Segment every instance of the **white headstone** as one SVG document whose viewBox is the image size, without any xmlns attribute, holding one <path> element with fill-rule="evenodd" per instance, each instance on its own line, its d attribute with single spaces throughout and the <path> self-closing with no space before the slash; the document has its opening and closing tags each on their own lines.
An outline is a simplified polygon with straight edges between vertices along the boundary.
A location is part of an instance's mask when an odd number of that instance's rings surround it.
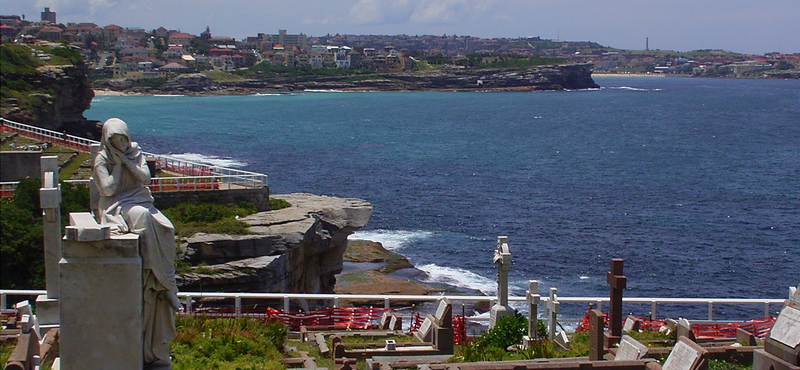
<svg viewBox="0 0 800 370">
<path fill-rule="evenodd" d="M 626 332 L 633 330 L 633 328 L 635 324 L 635 320 L 629 317 L 625 320 L 623 327 L 623 331 Z"/>
<path fill-rule="evenodd" d="M 380 328 L 383 329 L 387 328 L 387 323 L 391 315 L 389 311 L 385 311 L 381 316 L 379 323 Z"/>
<path fill-rule="evenodd" d="M 781 311 L 770 332 L 769 337 L 792 348 L 797 347 L 800 342 L 800 311 L 790 306 L 786 306 Z"/>
<path fill-rule="evenodd" d="M 695 367 L 700 358 L 700 354 L 697 350 L 693 348 L 687 343 L 689 341 L 682 336 L 673 348 L 662 367 L 662 370 L 690 370 Z"/>
<path fill-rule="evenodd" d="M 567 335 L 564 331 L 559 331 L 557 335 L 555 337 L 555 342 L 565 349 L 569 349 L 570 347 L 570 343 L 569 339 Z"/>
<path fill-rule="evenodd" d="M 614 360 L 617 361 L 634 360 L 638 360 L 642 358 L 647 352 L 647 347 L 643 345 L 630 336 L 623 335 L 616 353 Z"/>
<path fill-rule="evenodd" d="M 15 304 L 15 308 L 19 313 L 21 315 L 33 315 L 31 307 L 28 301 L 26 300 L 27 301 L 22 301 Z"/>
<path fill-rule="evenodd" d="M 442 299 L 443 300 L 439 300 L 439 302 L 436 313 L 435 314 L 436 319 L 441 321 L 443 319 L 449 305 L 449 301 Z"/>
<path fill-rule="evenodd" d="M 423 340 L 427 340 L 428 339 L 431 332 L 432 322 L 430 319 L 426 318 L 423 322 L 418 330 L 419 337 Z"/>
<path fill-rule="evenodd" d="M 389 330 L 395 330 L 397 320 L 397 316 L 395 315 L 391 315 L 391 317 L 389 321 Z"/>
</svg>

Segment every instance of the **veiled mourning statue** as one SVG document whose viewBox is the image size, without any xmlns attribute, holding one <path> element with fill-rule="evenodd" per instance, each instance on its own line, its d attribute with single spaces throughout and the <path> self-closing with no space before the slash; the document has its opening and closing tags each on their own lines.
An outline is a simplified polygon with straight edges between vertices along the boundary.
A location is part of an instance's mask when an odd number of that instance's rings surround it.
<svg viewBox="0 0 800 370">
<path fill-rule="evenodd" d="M 129 131 L 125 121 L 112 117 L 103 124 L 101 148 L 94 160 L 93 179 L 100 195 L 99 208 L 102 223 L 111 225 L 112 233 L 118 234 L 133 233 L 139 235 L 139 249 L 142 260 L 143 316 L 143 358 L 146 366 L 170 365 L 169 343 L 175 336 L 175 313 L 181 309 L 175 277 L 174 261 L 176 250 L 173 224 L 153 205 L 153 198 L 150 191 L 145 185 L 150 183 L 151 175 L 141 150 L 137 143 L 131 141 Z"/>
</svg>

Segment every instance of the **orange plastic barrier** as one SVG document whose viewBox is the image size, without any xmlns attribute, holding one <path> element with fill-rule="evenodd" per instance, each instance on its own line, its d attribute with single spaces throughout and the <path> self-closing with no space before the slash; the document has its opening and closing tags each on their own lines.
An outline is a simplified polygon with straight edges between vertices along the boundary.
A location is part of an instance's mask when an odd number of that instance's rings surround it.
<svg viewBox="0 0 800 370">
<path fill-rule="evenodd" d="M 377 308 L 328 308 L 314 311 L 304 312 L 285 312 L 285 311 L 268 308 L 266 310 L 268 318 L 279 321 L 293 330 L 299 330 L 301 326 L 339 326 L 343 328 L 356 329 L 368 329 L 374 327 L 382 314 L 387 311 L 392 311 L 391 309 Z"/>
<path fill-rule="evenodd" d="M 740 328 L 763 340 L 774 324 L 776 317 L 766 317 L 768 318 L 757 319 L 746 321 L 721 324 L 692 324 L 692 330 L 696 336 L 720 338 L 736 338 L 736 329 Z M 657 331 L 664 325 L 664 321 L 660 320 L 653 320 L 645 318 L 637 318 L 640 323 L 640 330 L 645 331 Z M 590 307 L 577 326 L 576 331 L 580 332 L 589 330 L 589 315 Z M 605 318 L 605 328 L 608 329 L 609 321 L 609 317 L 608 313 L 604 313 Z"/>
</svg>

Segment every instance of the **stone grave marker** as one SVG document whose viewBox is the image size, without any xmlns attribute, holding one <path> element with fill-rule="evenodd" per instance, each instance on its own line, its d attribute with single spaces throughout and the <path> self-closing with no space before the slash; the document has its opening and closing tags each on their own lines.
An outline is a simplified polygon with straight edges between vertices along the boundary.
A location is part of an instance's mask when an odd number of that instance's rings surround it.
<svg viewBox="0 0 800 370">
<path fill-rule="evenodd" d="M 614 359 L 616 361 L 639 360 L 648 352 L 648 348 L 633 338 L 624 334 L 622 337 Z"/>
<path fill-rule="evenodd" d="M 389 318 L 388 330 L 400 330 L 403 328 L 398 328 L 398 315 L 392 314 L 390 320 Z"/>
<path fill-rule="evenodd" d="M 46 295 L 41 295 L 36 298 L 37 317 L 43 325 L 57 325 L 59 321 L 58 303 L 59 289 L 59 262 L 62 256 L 61 223 L 60 207 L 61 201 L 61 191 L 59 181 L 59 165 L 57 156 L 42 156 L 40 160 L 42 186 L 39 191 L 40 195 L 40 204 L 43 214 L 43 244 L 44 248 Z"/>
<path fill-rule="evenodd" d="M 426 318 L 421 325 L 417 332 L 415 332 L 415 335 L 419 341 L 424 342 L 431 342 L 432 337 L 431 333 L 432 321 L 428 318 Z"/>
<path fill-rule="evenodd" d="M 695 343 L 684 337 L 680 337 L 678 341 L 670 353 L 667 359 L 662 366 L 662 370 L 695 370 L 704 367 L 707 351 Z"/>
<path fill-rule="evenodd" d="M 691 323 L 687 319 L 683 318 L 679 318 L 676 329 L 677 333 L 677 337 L 687 337 L 690 341 L 696 342 L 697 340 L 695 335 L 691 328 Z"/>
<path fill-rule="evenodd" d="M 379 324 L 380 329 L 388 329 L 389 327 L 389 320 L 390 316 L 391 316 L 389 311 L 385 311 L 381 316 Z"/>
<path fill-rule="evenodd" d="M 497 268 L 497 303 L 491 307 L 490 316 L 489 329 L 493 328 L 496 324 L 500 317 L 513 314 L 513 311 L 508 304 L 508 272 L 511 261 L 511 254 L 509 249 L 507 236 L 499 236 L 497 242 L 495 253 L 493 258 L 493 262 Z"/>
<path fill-rule="evenodd" d="M 558 303 L 557 288 L 551 288 L 550 291 L 549 299 L 546 304 L 546 308 L 548 320 L 548 339 L 552 341 L 555 339 L 556 333 L 555 329 L 557 322 L 557 315 L 560 310 L 560 301 Z"/>
<path fill-rule="evenodd" d="M 623 327 L 623 332 L 638 331 L 639 331 L 639 324 L 638 319 L 635 318 L 635 317 L 629 316 L 625 319 Z"/>
<path fill-rule="evenodd" d="M 589 318 L 589 361 L 602 361 L 606 350 L 603 345 L 605 317 L 601 310 L 594 309 L 590 311 Z"/>
<path fill-rule="evenodd" d="M 775 340 L 792 348 L 797 347 L 800 342 L 800 310 L 794 308 L 790 306 L 786 306 L 781 311 L 769 335 L 770 338 Z"/>
<path fill-rule="evenodd" d="M 532 341 L 538 338 L 537 328 L 538 326 L 538 306 L 541 300 L 541 298 L 538 292 L 538 281 L 532 279 L 529 283 L 529 287 L 526 293 L 526 300 L 528 304 L 529 311 L 528 322 L 528 334 L 523 337 L 523 346 L 526 348 L 530 348 Z"/>
<path fill-rule="evenodd" d="M 610 271 L 607 274 L 607 282 L 610 287 L 609 328 L 610 332 L 606 337 L 606 345 L 609 347 L 619 342 L 622 334 L 622 309 L 623 291 L 626 287 L 626 278 L 623 274 L 623 259 L 612 259 Z"/>
<path fill-rule="evenodd" d="M 570 343 L 569 339 L 567 335 L 564 331 L 560 331 L 556 334 L 555 339 L 555 343 L 562 347 L 563 349 L 568 350 L 570 349 Z"/>
</svg>

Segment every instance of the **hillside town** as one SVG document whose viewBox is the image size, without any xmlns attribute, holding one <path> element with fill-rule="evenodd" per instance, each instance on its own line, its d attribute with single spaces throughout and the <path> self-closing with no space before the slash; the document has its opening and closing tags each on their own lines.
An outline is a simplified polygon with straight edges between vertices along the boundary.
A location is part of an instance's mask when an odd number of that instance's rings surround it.
<svg viewBox="0 0 800 370">
<path fill-rule="evenodd" d="M 310 36 L 302 33 L 292 34 L 280 29 L 276 34 L 261 33 L 238 40 L 230 37 L 213 35 L 209 26 L 198 35 L 162 27 L 152 30 L 133 27 L 124 28 L 114 24 L 102 26 L 90 22 L 62 24 L 57 21 L 56 12 L 44 7 L 39 21 L 32 21 L 16 15 L 0 15 L 2 43 L 33 43 L 41 40 L 66 44 L 79 50 L 95 76 L 114 78 L 140 79 L 162 77 L 171 72 L 230 71 L 260 64 L 289 68 L 311 67 L 315 68 L 357 69 L 384 72 L 410 71 L 436 65 L 447 65 L 455 67 L 489 67 L 504 60 L 541 58 L 562 63 L 593 63 L 595 72 L 669 74 L 711 77 L 762 78 L 800 78 L 800 54 L 769 53 L 764 55 L 750 55 L 718 50 L 680 52 L 650 49 L 647 38 L 643 37 L 644 50 L 621 50 L 588 41 L 568 41 L 543 39 L 539 37 L 513 38 L 484 38 L 454 35 L 340 35 Z"/>
</svg>

